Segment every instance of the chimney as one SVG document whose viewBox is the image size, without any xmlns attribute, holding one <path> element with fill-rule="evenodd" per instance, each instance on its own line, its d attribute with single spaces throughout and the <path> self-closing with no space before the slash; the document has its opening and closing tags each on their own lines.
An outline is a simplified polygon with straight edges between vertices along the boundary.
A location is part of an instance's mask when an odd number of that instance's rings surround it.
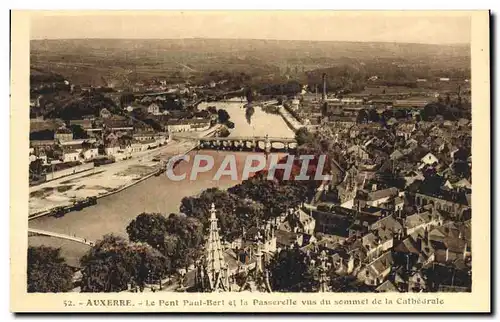
<svg viewBox="0 0 500 322">
<path fill-rule="evenodd" d="M 322 94 L 322 100 L 325 101 L 326 97 L 326 77 L 327 77 L 326 73 L 323 73 L 322 78 L 323 89 Z"/>
</svg>

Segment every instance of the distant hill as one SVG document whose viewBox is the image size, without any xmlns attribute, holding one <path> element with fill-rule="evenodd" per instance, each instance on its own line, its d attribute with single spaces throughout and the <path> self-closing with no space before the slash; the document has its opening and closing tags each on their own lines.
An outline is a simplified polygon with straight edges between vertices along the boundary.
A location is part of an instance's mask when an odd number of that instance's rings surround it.
<svg viewBox="0 0 500 322">
<path fill-rule="evenodd" d="M 398 43 L 334 42 L 268 40 L 235 39 L 192 39 L 141 40 L 131 39 L 79 39 L 57 40 L 31 40 L 31 56 L 32 66 L 62 74 L 77 83 L 86 83 L 117 82 L 121 83 L 132 82 L 143 77 L 158 77 L 174 73 L 181 73 L 188 76 L 201 74 L 216 70 L 236 72 L 252 72 L 256 74 L 276 73 L 286 68 L 311 70 L 353 63 L 361 64 L 373 60 L 389 60 L 411 64 L 433 64 L 442 68 L 470 68 L 470 47 L 466 45 L 441 45 Z"/>
</svg>

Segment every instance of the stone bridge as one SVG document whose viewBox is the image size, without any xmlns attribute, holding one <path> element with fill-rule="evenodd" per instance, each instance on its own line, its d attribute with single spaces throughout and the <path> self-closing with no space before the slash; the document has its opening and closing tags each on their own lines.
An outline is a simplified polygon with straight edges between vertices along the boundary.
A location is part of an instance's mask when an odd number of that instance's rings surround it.
<svg viewBox="0 0 500 322">
<path fill-rule="evenodd" d="M 232 150 L 235 151 L 263 151 L 267 152 L 276 151 L 284 151 L 295 150 L 297 147 L 297 143 L 294 138 L 274 137 L 263 136 L 261 137 L 209 137 L 197 139 L 198 143 L 198 149 Z"/>
<path fill-rule="evenodd" d="M 63 239 L 72 241 L 84 244 L 89 246 L 93 246 L 95 243 L 92 241 L 87 239 L 69 235 L 52 232 L 37 229 L 29 228 L 28 229 L 28 235 L 37 235 L 48 236 Z"/>
</svg>

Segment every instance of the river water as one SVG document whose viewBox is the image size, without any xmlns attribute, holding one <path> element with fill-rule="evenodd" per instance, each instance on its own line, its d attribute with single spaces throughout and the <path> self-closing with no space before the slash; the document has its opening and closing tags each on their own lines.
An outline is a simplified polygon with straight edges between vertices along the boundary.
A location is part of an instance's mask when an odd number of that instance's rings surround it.
<svg viewBox="0 0 500 322">
<path fill-rule="evenodd" d="M 112 233 L 126 237 L 126 227 L 132 219 L 142 212 L 155 212 L 167 214 L 179 212 L 180 201 L 183 197 L 197 194 L 210 187 L 217 187 L 221 189 L 226 189 L 240 182 L 240 176 L 235 180 L 225 175 L 219 180 L 213 180 L 213 175 L 224 158 L 229 154 L 234 154 L 239 168 L 244 162 L 245 157 L 251 152 L 202 151 L 203 153 L 213 155 L 215 162 L 215 170 L 200 174 L 196 180 L 173 181 L 164 175 L 152 177 L 118 193 L 98 200 L 97 205 L 66 214 L 63 218 L 42 217 L 29 222 L 29 227 L 81 237 L 90 240 L 100 239 L 104 234 Z M 200 104 L 200 110 L 209 106 L 226 109 L 230 116 L 230 120 L 235 123 L 235 128 L 231 130 L 230 136 L 247 136 L 294 137 L 293 131 L 287 127 L 280 115 L 267 114 L 257 107 L 249 125 L 245 116 L 245 110 L 242 103 L 230 103 L 214 102 Z M 29 245 L 34 246 L 45 245 L 55 247 L 60 247 L 63 255 L 71 265 L 76 265 L 79 259 L 89 247 L 84 245 L 49 237 L 29 237 Z M 175 170 L 180 173 L 188 172 L 190 164 L 182 162 Z M 193 151 L 189 154 L 192 158 L 198 152 Z"/>
</svg>

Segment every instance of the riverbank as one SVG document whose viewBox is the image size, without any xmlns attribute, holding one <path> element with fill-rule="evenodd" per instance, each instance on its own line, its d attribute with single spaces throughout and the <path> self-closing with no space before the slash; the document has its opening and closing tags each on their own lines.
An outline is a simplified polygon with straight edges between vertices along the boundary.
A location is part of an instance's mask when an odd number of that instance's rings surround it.
<svg viewBox="0 0 500 322">
<path fill-rule="evenodd" d="M 185 140 L 181 138 L 160 148 L 134 155 L 132 159 L 121 161 L 111 164 L 97 167 L 92 170 L 48 182 L 30 189 L 30 212 L 27 220 L 32 220 L 50 214 L 53 209 L 60 207 L 71 207 L 74 201 L 91 197 L 101 199 L 120 192 L 156 175 L 160 169 L 162 161 L 167 160 L 174 155 L 190 153 L 196 146 L 196 142 L 192 140 Z M 217 126 L 202 132 L 189 133 L 192 138 L 203 137 L 211 135 L 219 128 Z M 159 161 L 152 160 L 159 157 Z"/>
<path fill-rule="evenodd" d="M 306 125 L 303 124 L 292 115 L 288 112 L 284 106 L 279 106 L 278 108 L 278 112 L 281 116 L 289 128 L 295 132 Z"/>
</svg>

